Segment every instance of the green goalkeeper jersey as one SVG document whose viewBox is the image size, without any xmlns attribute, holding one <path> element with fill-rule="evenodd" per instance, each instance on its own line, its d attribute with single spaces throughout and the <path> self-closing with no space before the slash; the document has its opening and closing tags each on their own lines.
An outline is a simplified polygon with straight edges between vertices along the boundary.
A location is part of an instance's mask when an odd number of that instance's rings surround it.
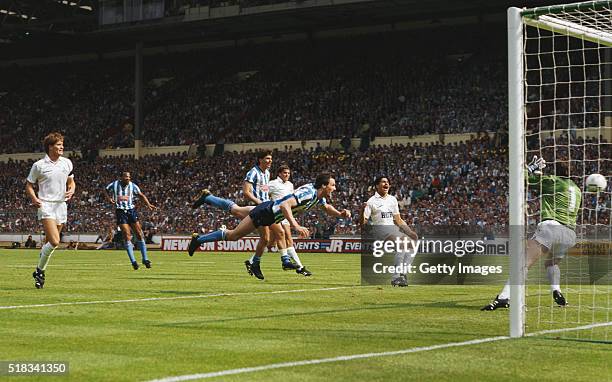
<svg viewBox="0 0 612 382">
<path fill-rule="evenodd" d="M 568 178 L 560 177 L 552 175 L 542 176 L 535 176 L 533 175 L 528 177 L 528 183 L 531 188 L 540 192 L 541 199 L 540 204 L 540 220 L 554 220 L 570 228 L 575 229 L 578 212 L 581 204 L 582 195 L 580 189 L 573 181 Z"/>
</svg>

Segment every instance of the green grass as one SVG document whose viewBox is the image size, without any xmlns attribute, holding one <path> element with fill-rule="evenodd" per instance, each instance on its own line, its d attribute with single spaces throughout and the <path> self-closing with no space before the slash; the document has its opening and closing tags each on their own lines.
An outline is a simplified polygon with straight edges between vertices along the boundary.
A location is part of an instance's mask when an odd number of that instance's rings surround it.
<svg viewBox="0 0 612 382">
<path fill-rule="evenodd" d="M 508 311 L 480 312 L 479 308 L 498 292 L 500 286 L 416 286 L 400 289 L 383 286 L 359 287 L 359 255 L 301 255 L 302 259 L 315 274 L 309 279 L 281 270 L 278 256 L 265 255 L 262 268 L 267 280 L 262 282 L 248 276 L 243 267 L 244 254 L 196 254 L 192 259 L 181 253 L 150 252 L 154 268 L 133 271 L 123 251 L 58 251 L 51 260 L 44 290 L 35 290 L 31 274 L 38 257 L 35 251 L 1 250 L 0 255 L 0 306 L 122 300 L 158 297 L 162 300 L 50 306 L 0 310 L 0 360 L 52 360 L 70 362 L 70 374 L 66 377 L 24 377 L 8 380 L 141 381 L 165 377 L 363 353 L 382 352 L 508 335 Z M 400 355 L 277 369 L 213 378 L 226 381 L 380 381 L 399 380 L 472 381 L 477 380 L 598 381 L 612 378 L 612 345 L 590 341 L 560 340 L 551 335 L 517 339 Z M 612 339 L 612 329 L 588 330 L 588 336 Z M 571 332 L 558 337 L 583 338 Z M 549 329 L 531 322 L 531 329 Z M 551 314 L 568 315 L 558 308 Z M 227 294 L 222 296 L 204 297 L 212 294 Z M 583 324 L 591 323 L 585 316 Z"/>
</svg>

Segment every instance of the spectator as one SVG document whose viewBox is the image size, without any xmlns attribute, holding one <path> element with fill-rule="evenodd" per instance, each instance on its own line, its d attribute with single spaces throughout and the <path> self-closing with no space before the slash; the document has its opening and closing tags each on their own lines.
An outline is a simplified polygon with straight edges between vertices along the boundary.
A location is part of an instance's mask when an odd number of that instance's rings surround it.
<svg viewBox="0 0 612 382">
<path fill-rule="evenodd" d="M 32 235 L 29 235 L 24 245 L 25 248 L 36 248 L 36 242 L 37 241 L 33 240 Z"/>
</svg>

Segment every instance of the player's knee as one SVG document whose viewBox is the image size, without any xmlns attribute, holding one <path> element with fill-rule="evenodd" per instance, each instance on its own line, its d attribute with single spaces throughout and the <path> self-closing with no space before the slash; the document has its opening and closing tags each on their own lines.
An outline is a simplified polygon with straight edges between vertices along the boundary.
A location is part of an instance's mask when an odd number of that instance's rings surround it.
<svg viewBox="0 0 612 382">
<path fill-rule="evenodd" d="M 238 239 L 237 234 L 236 236 L 236 231 L 232 229 L 228 229 L 230 230 L 225 231 L 225 240 L 233 241 Z"/>
<path fill-rule="evenodd" d="M 126 242 L 130 242 L 132 239 L 132 235 L 130 234 L 124 234 L 124 237 Z"/>
<path fill-rule="evenodd" d="M 59 246 L 60 242 L 59 238 L 51 238 L 48 240 L 49 244 L 50 244 L 55 248 Z"/>
<path fill-rule="evenodd" d="M 528 249 L 529 252 L 535 255 L 541 255 L 546 254 L 550 251 L 549 250 L 546 246 L 535 240 L 529 240 L 527 245 Z"/>
<path fill-rule="evenodd" d="M 280 231 L 276 232 L 275 233 L 276 238 L 275 236 L 276 241 L 285 241 L 285 236 L 284 232 Z"/>
</svg>

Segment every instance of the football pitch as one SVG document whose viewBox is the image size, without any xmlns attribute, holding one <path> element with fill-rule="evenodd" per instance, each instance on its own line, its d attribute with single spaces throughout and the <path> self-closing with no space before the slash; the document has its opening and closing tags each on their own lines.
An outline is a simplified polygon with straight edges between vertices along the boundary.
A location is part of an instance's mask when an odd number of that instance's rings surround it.
<svg viewBox="0 0 612 382">
<path fill-rule="evenodd" d="M 480 308 L 499 292 L 500 286 L 411 286 L 407 288 L 359 285 L 360 259 L 358 255 L 300 254 L 302 260 L 315 275 L 307 278 L 290 271 L 282 272 L 277 254 L 265 254 L 261 266 L 267 280 L 261 281 L 247 275 L 242 261 L 249 255 L 197 253 L 192 259 L 184 253 L 149 252 L 154 268 L 132 270 L 124 251 L 56 251 L 49 265 L 44 289 L 35 290 L 31 275 L 39 252 L 23 250 L 1 250 L 0 255 L 0 361 L 69 361 L 69 373 L 64 376 L 0 377 L 5 380 L 142 381 L 180 377 L 174 380 L 249 381 L 384 381 L 401 380 L 464 381 L 485 380 L 508 381 L 599 381 L 612 379 L 612 346 L 604 342 L 572 340 L 561 334 L 544 334 L 518 339 L 508 339 L 508 311 L 480 312 Z"/>
</svg>

